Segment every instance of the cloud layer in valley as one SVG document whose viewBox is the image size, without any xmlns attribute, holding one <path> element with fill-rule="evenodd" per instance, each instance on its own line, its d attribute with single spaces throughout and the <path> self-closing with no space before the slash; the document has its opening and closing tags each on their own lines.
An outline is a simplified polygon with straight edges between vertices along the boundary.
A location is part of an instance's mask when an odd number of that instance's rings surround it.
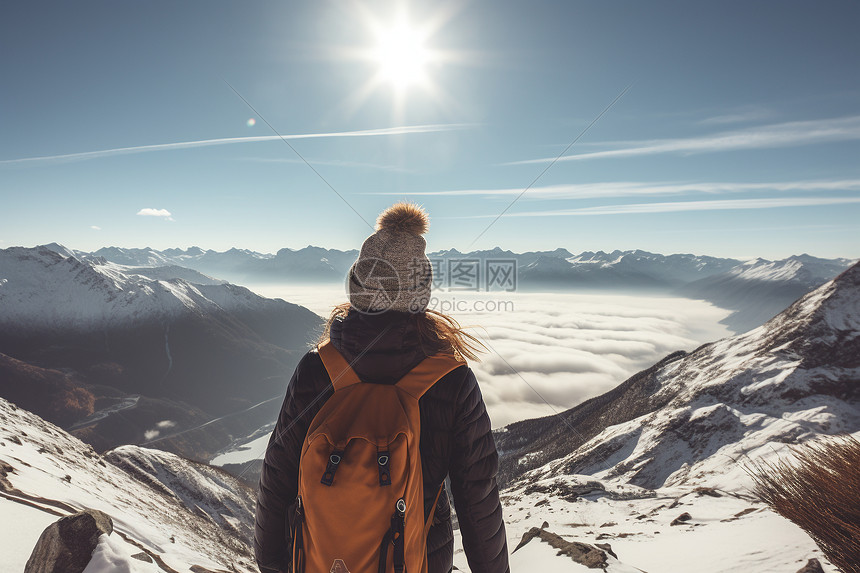
<svg viewBox="0 0 860 573">
<path fill-rule="evenodd" d="M 469 312 L 451 313 L 464 325 L 481 325 L 471 330 L 489 347 L 481 362 L 471 364 L 479 381 L 494 427 L 525 419 L 553 415 L 609 390 L 635 373 L 650 366 L 675 350 L 692 350 L 700 345 L 733 334 L 719 322 L 730 312 L 701 301 L 667 297 L 560 293 L 489 293 L 494 301 L 506 300 L 513 302 L 513 310 L 505 312 Z M 343 290 L 330 286 L 297 286 L 279 285 L 253 288 L 263 296 L 277 297 L 306 306 L 321 316 L 327 316 L 332 306 L 347 299 Z M 487 293 L 458 293 L 456 299 L 472 309 L 474 301 L 488 301 Z M 439 294 L 439 301 L 443 302 L 455 297 Z"/>
<path fill-rule="evenodd" d="M 472 365 L 479 380 L 494 426 L 499 427 L 518 420 L 549 415 L 562 411 L 609 390 L 635 373 L 650 366 L 675 350 L 691 350 L 704 343 L 732 334 L 718 322 L 729 313 L 706 303 L 686 299 L 613 295 L 515 293 L 509 297 L 515 304 L 514 312 L 457 315 L 462 324 L 481 324 L 484 328 L 481 337 L 490 349 L 481 362 Z"/>
</svg>

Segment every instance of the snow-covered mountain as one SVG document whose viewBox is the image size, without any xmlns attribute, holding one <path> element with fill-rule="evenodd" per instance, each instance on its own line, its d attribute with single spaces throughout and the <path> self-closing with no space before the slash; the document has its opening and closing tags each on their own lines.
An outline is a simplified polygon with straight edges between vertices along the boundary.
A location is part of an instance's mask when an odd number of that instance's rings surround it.
<svg viewBox="0 0 860 573">
<path fill-rule="evenodd" d="M 60 515 L 66 515 L 85 508 L 98 509 L 110 515 L 114 523 L 115 570 L 140 572 L 173 571 L 215 571 L 256 572 L 251 551 L 255 494 L 238 480 L 220 470 L 192 462 L 169 453 L 127 445 L 102 455 L 56 426 L 0 398 L 0 532 L 0 571 L 21 571 L 43 529 Z"/>
<path fill-rule="evenodd" d="M 506 483 L 513 483 L 529 472 L 584 473 L 621 478 L 630 483 L 651 488 L 694 480 L 701 484 L 718 485 L 719 479 L 727 477 L 724 461 L 736 459 L 774 443 L 795 443 L 817 435 L 860 431 L 860 264 L 855 265 L 833 280 L 810 293 L 764 325 L 745 334 L 704 345 L 692 353 L 676 352 L 656 365 L 633 376 L 613 390 L 554 417 L 515 423 L 498 435 Z M 718 453 L 723 461 L 714 466 L 712 456 Z"/>
<path fill-rule="evenodd" d="M 759 572 L 796 571 L 810 558 L 818 558 L 825 571 L 834 571 L 807 535 L 756 500 L 750 493 L 751 481 L 746 470 L 755 462 L 790 454 L 790 446 L 828 435 L 849 434 L 860 436 L 860 264 L 856 264 L 834 279 L 808 294 L 763 326 L 744 334 L 705 345 L 691 353 L 677 352 L 609 392 L 556 416 L 513 424 L 495 433 L 501 456 L 501 476 L 510 541 L 516 542 L 523 531 L 547 521 L 544 529 L 569 541 L 609 541 L 618 559 L 626 565 L 663 573 L 688 571 L 727 572 L 741 569 Z M 579 571 L 578 566 L 559 559 L 539 538 L 518 562 L 541 560 L 549 570 Z"/>
<path fill-rule="evenodd" d="M 257 427 L 259 418 L 273 416 L 289 375 L 322 319 L 306 309 L 283 301 L 261 298 L 247 289 L 205 277 L 196 284 L 186 278 L 198 279 L 194 271 L 174 266 L 131 267 L 88 256 L 66 256 L 56 245 L 47 247 L 0 249 L 0 354 L 0 395 L 14 395 L 28 408 L 70 428 L 100 449 L 144 441 L 146 436 L 165 435 L 156 428 L 161 421 L 171 420 L 178 431 L 267 401 L 260 409 L 209 428 L 206 434 L 189 434 L 159 445 L 202 458 L 228 444 L 232 431 L 243 435 Z"/>
<path fill-rule="evenodd" d="M 656 281 L 673 284 L 688 282 L 730 270 L 740 262 L 734 259 L 686 254 L 661 255 L 640 250 L 626 251 L 616 251 L 610 253 L 598 252 L 585 252 L 567 259 L 573 266 L 612 268 L 629 273 L 636 273 L 650 277 Z"/>
<path fill-rule="evenodd" d="M 683 296 L 708 300 L 721 307 L 736 311 L 724 321 L 737 332 L 742 332 L 758 326 L 784 309 L 788 304 L 829 280 L 853 263 L 847 259 L 822 259 L 804 254 L 777 261 L 755 259 L 738 265 L 728 271 L 696 280 L 678 288 L 677 292 Z"/>
<path fill-rule="evenodd" d="M 497 248 L 462 253 L 454 248 L 427 253 L 429 258 L 443 261 L 461 259 L 485 261 L 496 259 L 516 260 L 520 271 L 521 284 L 526 287 L 583 288 L 626 288 L 675 286 L 728 271 L 742 262 L 737 260 L 687 254 L 662 255 L 639 250 L 604 252 L 586 252 L 576 255 L 565 249 L 517 253 Z M 282 249 L 273 255 L 237 249 L 220 252 L 193 247 L 187 250 L 175 249 L 157 251 L 150 248 L 134 249 L 107 247 L 89 254 L 118 264 L 143 267 L 175 265 L 191 268 L 218 277 L 236 281 L 263 282 L 274 280 L 341 282 L 359 253 L 355 250 L 342 251 L 309 246 L 301 249 Z M 80 257 L 88 254 L 76 253 Z"/>
<path fill-rule="evenodd" d="M 106 247 L 89 254 L 79 252 L 78 256 L 92 255 L 122 265 L 145 267 L 174 265 L 188 268 L 235 282 L 251 282 L 255 283 L 277 281 L 308 282 L 333 282 L 342 281 L 348 268 L 358 256 L 358 250 L 343 251 L 310 246 L 300 249 L 281 249 L 275 255 L 235 248 L 222 252 L 194 247 L 187 249 L 170 249 L 159 251 L 149 248 L 138 249 L 130 248 Z"/>
<path fill-rule="evenodd" d="M 254 296 L 250 291 L 243 292 L 194 271 L 175 266 L 131 267 L 109 262 L 104 259 L 90 259 L 64 255 L 48 247 L 27 248 L 13 247 L 0 251 L 0 327 L 14 329 L 20 334 L 51 329 L 77 330 L 82 331 L 132 325 L 176 318 L 188 313 L 204 313 L 216 310 L 233 310 L 240 307 L 248 307 L 248 299 Z M 204 290 L 218 297 L 218 304 L 206 297 Z M 270 303 L 257 296 L 260 307 Z"/>
<path fill-rule="evenodd" d="M 730 273 L 739 279 L 750 280 L 773 281 L 795 280 L 810 285 L 817 285 L 845 269 L 852 262 L 847 259 L 837 259 L 831 260 L 814 257 L 806 254 L 802 254 L 778 261 L 770 261 L 759 258 L 746 262 L 732 269 Z"/>
</svg>

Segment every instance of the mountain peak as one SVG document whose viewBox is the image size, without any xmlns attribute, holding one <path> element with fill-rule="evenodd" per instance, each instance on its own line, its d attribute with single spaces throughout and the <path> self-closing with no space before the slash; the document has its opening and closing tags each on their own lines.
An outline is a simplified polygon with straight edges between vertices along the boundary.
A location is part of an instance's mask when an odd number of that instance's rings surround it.
<svg viewBox="0 0 860 573">
<path fill-rule="evenodd" d="M 815 326 L 817 321 L 823 322 L 823 328 L 839 338 L 846 336 L 850 339 L 860 339 L 860 261 L 847 269 L 831 281 L 802 298 L 789 308 L 788 312 L 797 307 L 798 312 L 806 311 L 810 313 L 810 325 Z M 860 354 L 860 346 L 856 349 Z"/>
<path fill-rule="evenodd" d="M 803 297 L 762 326 L 748 332 L 705 345 L 690 354 L 678 353 L 628 379 L 611 391 L 536 425 L 533 420 L 516 423 L 496 437 L 505 454 L 501 457 L 500 483 L 548 478 L 566 474 L 588 474 L 600 479 L 613 479 L 651 489 L 686 484 L 725 488 L 742 487 L 747 478 L 739 464 L 726 468 L 726 459 L 772 455 L 789 444 L 801 443 L 820 435 L 860 431 L 860 392 L 855 378 L 860 365 L 860 263 L 856 263 L 836 277 Z M 569 427 L 578 428 L 572 436 Z"/>
<path fill-rule="evenodd" d="M 57 253 L 61 255 L 65 258 L 72 257 L 77 257 L 73 250 L 69 249 L 62 245 L 55 242 L 53 242 L 45 245 L 41 245 L 37 248 L 50 250 Z"/>
</svg>

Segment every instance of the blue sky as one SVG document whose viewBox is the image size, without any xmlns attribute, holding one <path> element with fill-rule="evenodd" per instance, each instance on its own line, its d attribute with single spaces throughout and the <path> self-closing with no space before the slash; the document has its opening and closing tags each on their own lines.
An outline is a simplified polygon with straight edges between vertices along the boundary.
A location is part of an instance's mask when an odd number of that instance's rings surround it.
<svg viewBox="0 0 860 573">
<path fill-rule="evenodd" d="M 564 247 L 573 252 L 640 248 L 663 253 L 688 252 L 726 256 L 779 258 L 804 252 L 824 257 L 860 257 L 860 40 L 860 6 L 855 2 L 466 2 L 83 2 L 69 3 L 4 3 L 0 11 L 0 247 L 56 242 L 87 251 L 101 246 L 243 248 L 266 252 L 309 245 L 357 249 L 378 212 L 398 198 L 421 202 L 431 214 L 429 249 L 505 248 L 518 251 Z M 421 78 L 402 88 L 393 76 L 380 77 L 391 54 L 374 55 L 391 28 L 422 39 L 424 66 L 405 58 L 405 69 Z M 305 164 L 275 133 L 282 135 L 314 169 Z"/>
</svg>

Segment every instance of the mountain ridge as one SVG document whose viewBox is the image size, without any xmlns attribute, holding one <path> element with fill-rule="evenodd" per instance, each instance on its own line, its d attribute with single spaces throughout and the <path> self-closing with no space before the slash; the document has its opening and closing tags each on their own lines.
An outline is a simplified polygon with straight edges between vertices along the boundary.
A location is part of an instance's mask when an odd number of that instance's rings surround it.
<svg viewBox="0 0 860 573">
<path fill-rule="evenodd" d="M 617 479 L 652 489 L 687 480 L 720 481 L 708 464 L 715 453 L 731 456 L 774 443 L 795 443 L 814 435 L 860 431 L 860 264 L 856 264 L 834 279 L 808 294 L 762 326 L 744 334 L 706 344 L 689 353 L 673 353 L 650 368 L 641 371 L 611 391 L 556 416 L 513 424 L 495 433 L 501 453 L 500 481 L 505 487 L 526 476 L 531 480 L 540 474 L 583 473 Z"/>
<path fill-rule="evenodd" d="M 309 334 L 319 328 L 322 318 L 302 307 L 277 299 L 264 299 L 246 288 L 209 279 L 199 285 L 171 274 L 176 269 L 183 274 L 188 270 L 170 266 L 156 267 L 155 278 L 151 278 L 153 267 L 135 268 L 92 257 L 65 256 L 52 248 L 42 247 L 33 249 L 15 248 L 0 250 L 0 366 L 0 389 L 52 421 L 75 427 L 74 433 L 103 450 L 124 443 L 140 443 L 163 420 L 173 420 L 181 430 L 263 403 L 247 416 L 234 416 L 205 436 L 200 433 L 162 442 L 162 446 L 202 460 L 229 443 L 233 432 L 244 434 L 252 430 L 255 416 L 274 416 L 289 374 L 306 350 Z"/>
<path fill-rule="evenodd" d="M 463 253 L 454 248 L 427 253 L 434 266 L 434 286 L 445 289 L 451 284 L 453 270 L 449 267 L 463 261 L 477 266 L 477 290 L 508 290 L 513 285 L 491 285 L 488 266 L 493 260 L 516 266 L 514 290 L 532 291 L 629 292 L 647 292 L 704 300 L 734 312 L 722 321 L 736 332 L 742 332 L 758 326 L 782 310 L 799 297 L 835 276 L 854 262 L 845 258 L 825 259 L 802 254 L 775 261 L 763 259 L 742 260 L 684 253 L 665 255 L 641 250 L 585 251 L 576 255 L 561 247 L 554 250 L 517 253 L 497 247 Z M 342 283 L 358 254 L 357 250 L 342 251 L 308 245 L 301 249 L 281 249 L 275 255 L 234 248 L 221 253 L 200 248 L 156 250 L 106 247 L 92 253 L 76 253 L 80 258 L 99 257 L 118 264 L 146 267 L 176 265 L 236 283 L 263 284 L 280 283 Z M 74 253 L 55 243 L 51 248 L 64 253 Z"/>
</svg>

